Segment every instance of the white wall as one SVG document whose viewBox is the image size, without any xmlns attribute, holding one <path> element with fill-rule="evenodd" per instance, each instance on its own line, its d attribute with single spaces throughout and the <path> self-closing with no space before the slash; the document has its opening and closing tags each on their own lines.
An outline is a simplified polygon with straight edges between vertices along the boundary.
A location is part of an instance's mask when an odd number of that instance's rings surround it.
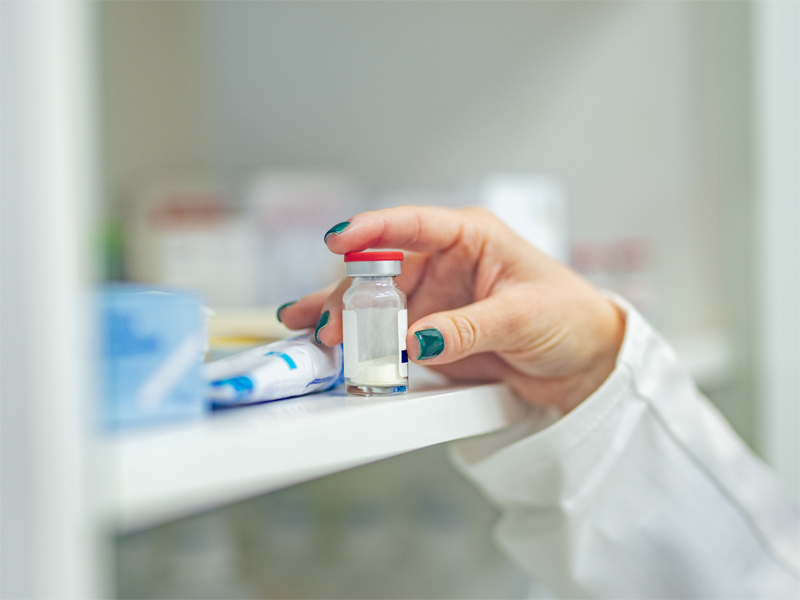
<svg viewBox="0 0 800 600">
<path fill-rule="evenodd" d="M 714 326 L 722 322 L 719 197 L 703 178 L 712 134 L 703 75 L 706 12 L 689 3 L 345 3 L 216 3 L 208 6 L 215 149 L 219 165 L 242 173 L 264 166 L 341 168 L 380 190 L 395 187 L 455 187 L 473 183 L 492 171 L 542 172 L 558 176 L 565 184 L 571 200 L 574 238 L 605 239 L 642 236 L 655 240 L 665 311 L 663 325 L 672 332 Z"/>
<path fill-rule="evenodd" d="M 103 53 L 105 71 L 106 137 L 110 151 L 108 155 L 108 175 L 111 194 L 115 202 L 125 202 L 156 178 L 204 171 L 212 165 L 211 117 L 206 72 L 206 43 L 203 27 L 203 2 L 120 2 L 100 3 L 104 36 Z"/>
<path fill-rule="evenodd" d="M 756 4 L 754 25 L 755 41 L 757 162 L 758 168 L 757 205 L 758 319 L 759 399 L 760 408 L 759 439 L 765 457 L 776 469 L 795 498 L 800 498 L 800 3 L 768 1 Z"/>
</svg>

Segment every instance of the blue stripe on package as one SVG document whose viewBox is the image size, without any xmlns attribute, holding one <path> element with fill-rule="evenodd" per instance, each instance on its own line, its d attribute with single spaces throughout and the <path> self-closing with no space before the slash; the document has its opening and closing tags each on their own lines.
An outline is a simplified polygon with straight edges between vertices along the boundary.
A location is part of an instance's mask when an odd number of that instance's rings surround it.
<svg viewBox="0 0 800 600">
<path fill-rule="evenodd" d="M 200 298 L 192 293 L 158 291 L 135 284 L 110 284 L 100 289 L 102 367 L 103 384 L 101 420 L 105 426 L 113 428 L 136 424 L 200 416 L 205 410 L 201 369 L 205 336 Z"/>
<path fill-rule="evenodd" d="M 312 333 L 308 333 L 263 346 L 229 357 L 205 364 L 203 374 L 207 384 L 208 395 L 215 409 L 282 399 L 330 389 L 342 381 L 343 365 L 341 345 L 331 348 L 316 343 Z"/>
</svg>

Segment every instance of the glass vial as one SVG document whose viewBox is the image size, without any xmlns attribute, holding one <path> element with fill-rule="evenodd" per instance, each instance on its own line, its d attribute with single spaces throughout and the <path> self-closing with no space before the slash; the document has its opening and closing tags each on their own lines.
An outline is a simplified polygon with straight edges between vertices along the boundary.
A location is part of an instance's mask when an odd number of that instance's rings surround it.
<svg viewBox="0 0 800 600">
<path fill-rule="evenodd" d="M 408 361 L 406 349 L 407 320 L 406 295 L 395 285 L 394 277 L 401 272 L 402 252 L 353 252 L 345 255 L 348 276 L 352 278 L 351 286 L 343 296 L 344 377 L 347 393 L 361 396 L 405 394 L 408 387 Z"/>
</svg>

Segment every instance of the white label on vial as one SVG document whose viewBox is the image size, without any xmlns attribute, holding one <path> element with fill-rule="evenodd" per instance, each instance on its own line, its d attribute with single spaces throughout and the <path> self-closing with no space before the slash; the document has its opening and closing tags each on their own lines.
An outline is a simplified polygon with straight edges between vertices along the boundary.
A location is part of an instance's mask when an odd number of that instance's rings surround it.
<svg viewBox="0 0 800 600">
<path fill-rule="evenodd" d="M 342 311 L 343 325 L 343 343 L 344 365 L 344 374 L 345 378 L 350 379 L 357 377 L 359 369 L 358 360 L 358 339 L 356 311 Z"/>
<path fill-rule="evenodd" d="M 398 332 L 399 354 L 399 375 L 404 378 L 408 376 L 408 362 L 406 342 L 406 338 L 408 326 L 407 321 L 407 310 L 400 310 L 398 313 Z"/>
</svg>

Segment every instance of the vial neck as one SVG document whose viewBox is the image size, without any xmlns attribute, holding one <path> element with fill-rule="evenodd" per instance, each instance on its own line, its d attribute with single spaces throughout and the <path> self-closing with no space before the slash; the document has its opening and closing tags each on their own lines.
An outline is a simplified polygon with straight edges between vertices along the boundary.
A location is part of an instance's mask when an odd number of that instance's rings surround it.
<svg viewBox="0 0 800 600">
<path fill-rule="evenodd" d="M 361 275 L 352 277 L 353 282 L 362 282 L 377 283 L 392 284 L 394 278 L 391 276 L 362 276 Z"/>
</svg>

